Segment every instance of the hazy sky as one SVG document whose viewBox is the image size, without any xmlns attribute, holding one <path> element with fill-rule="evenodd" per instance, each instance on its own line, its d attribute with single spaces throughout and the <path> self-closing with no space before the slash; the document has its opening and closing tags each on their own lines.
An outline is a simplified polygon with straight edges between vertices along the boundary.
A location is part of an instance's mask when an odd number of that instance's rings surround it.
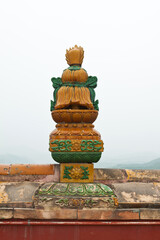
<svg viewBox="0 0 160 240">
<path fill-rule="evenodd" d="M 85 51 L 83 66 L 91 76 L 98 76 L 98 86 L 95 91 L 100 103 L 99 117 L 95 123 L 95 128 L 101 133 L 105 146 L 103 157 L 98 166 L 114 158 L 122 159 L 126 156 L 146 156 L 146 160 L 152 160 L 152 158 L 160 157 L 160 1 L 149 0 L 117 1 L 100 0 L 96 1 L 73 1 L 69 0 L 65 1 L 16 0 L 12 1 L 1 1 L 0 12 L 0 79 L 1 83 L 0 118 L 0 154 L 12 154 L 34 159 L 34 161 L 48 163 L 53 161 L 48 150 L 49 134 L 56 127 L 50 115 L 50 100 L 53 92 L 51 78 L 61 76 L 62 72 L 67 66 L 65 59 L 65 51 L 76 44 L 82 46 Z"/>
</svg>

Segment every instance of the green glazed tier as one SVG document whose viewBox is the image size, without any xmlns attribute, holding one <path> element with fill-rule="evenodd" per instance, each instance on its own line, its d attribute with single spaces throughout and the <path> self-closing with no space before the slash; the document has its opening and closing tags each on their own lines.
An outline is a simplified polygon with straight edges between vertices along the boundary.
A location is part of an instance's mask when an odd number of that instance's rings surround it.
<svg viewBox="0 0 160 240">
<path fill-rule="evenodd" d="M 57 162 L 60 163 L 95 163 L 99 161 L 101 157 L 102 152 L 52 152 L 51 154 L 53 159 Z"/>
</svg>

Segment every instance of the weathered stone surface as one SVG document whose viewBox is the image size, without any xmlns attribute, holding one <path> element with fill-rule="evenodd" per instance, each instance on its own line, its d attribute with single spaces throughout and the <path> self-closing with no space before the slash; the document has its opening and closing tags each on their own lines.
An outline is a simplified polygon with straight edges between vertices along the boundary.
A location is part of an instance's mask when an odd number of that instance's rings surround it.
<svg viewBox="0 0 160 240">
<path fill-rule="evenodd" d="M 64 210 L 58 209 L 56 209 L 52 211 L 41 211 L 41 214 L 40 212 L 39 217 L 41 217 L 41 219 L 66 219 L 64 220 L 71 219 L 77 219 L 77 210 L 75 209 L 62 209 Z"/>
<path fill-rule="evenodd" d="M 2 208 L 4 209 L 0 209 L 0 219 L 8 219 L 13 218 L 13 208 Z"/>
<path fill-rule="evenodd" d="M 160 182 L 160 170 L 125 170 L 127 174 L 127 181 L 132 182 Z"/>
<path fill-rule="evenodd" d="M 23 209 L 17 208 L 19 209 L 14 209 L 14 218 L 17 219 L 66 219 L 64 220 L 71 219 L 77 219 L 77 210 L 75 209 L 66 209 L 60 210 L 62 209 L 56 209 L 56 208 L 51 211 L 48 211 L 36 209 Z"/>
<path fill-rule="evenodd" d="M 119 202 L 119 204 L 124 203 L 160 203 L 160 186 L 159 184 L 147 183 L 114 183 L 112 186 L 117 197 Z"/>
<path fill-rule="evenodd" d="M 51 182 L 59 182 L 59 172 L 55 172 L 57 173 L 53 175 L 0 175 L 0 182 L 6 182 L 10 183 L 15 182 L 25 182 L 23 181 L 34 182 L 44 183 Z"/>
<path fill-rule="evenodd" d="M 16 219 L 37 219 L 38 215 L 38 210 L 36 211 L 35 209 L 19 208 L 14 208 L 13 217 Z"/>
<path fill-rule="evenodd" d="M 28 207 L 32 207 L 33 203 L 33 197 L 36 190 L 39 186 L 39 184 L 37 183 L 32 183 L 24 182 L 22 183 L 1 183 L 0 186 L 0 206 L 3 207 L 10 207 L 8 206 L 15 207 L 20 207 L 24 206 Z"/>
<path fill-rule="evenodd" d="M 138 170 L 112 169 L 94 169 L 94 180 L 97 182 L 101 182 L 105 184 L 115 183 L 128 182 L 160 182 L 160 170 Z"/>
<path fill-rule="evenodd" d="M 130 209 L 124 210 L 115 209 L 117 210 L 109 209 L 95 209 L 91 210 L 86 209 L 88 210 L 78 210 L 78 220 L 135 220 L 139 219 L 139 212 L 138 208 L 137 210 L 133 209 L 135 210 Z"/>
<path fill-rule="evenodd" d="M 7 192 L 5 190 L 6 184 L 0 184 L 0 204 L 2 203 L 6 203 L 10 200 L 9 199 Z"/>
<path fill-rule="evenodd" d="M 145 220 L 150 220 L 148 219 L 156 220 L 160 220 L 160 209 L 140 209 L 140 219 Z"/>
<path fill-rule="evenodd" d="M 101 182 L 105 184 L 107 184 L 117 182 L 126 182 L 127 180 L 127 176 L 125 170 L 115 169 L 94 169 L 94 181 L 97 182 Z"/>
<path fill-rule="evenodd" d="M 72 209 L 56 209 L 56 208 L 51 211 L 47 210 L 34 209 L 20 208 L 15 208 L 14 210 L 12 209 L 1 209 L 0 212 L 0 219 L 12 219 L 10 218 L 19 219 L 60 219 L 71 220 L 75 219 L 80 220 L 138 220 L 139 218 L 139 210 L 137 209 L 129 209 L 123 210 L 115 209 L 117 210 L 109 209 L 86 209 L 82 210 Z M 155 219 L 159 219 L 158 215 L 155 215 L 158 217 Z M 143 219 L 150 219 L 148 218 L 140 218 Z"/>
<path fill-rule="evenodd" d="M 58 164 L 54 164 L 54 167 L 55 171 L 53 177 L 54 175 L 54 179 L 53 182 L 60 182 L 60 165 Z"/>
</svg>

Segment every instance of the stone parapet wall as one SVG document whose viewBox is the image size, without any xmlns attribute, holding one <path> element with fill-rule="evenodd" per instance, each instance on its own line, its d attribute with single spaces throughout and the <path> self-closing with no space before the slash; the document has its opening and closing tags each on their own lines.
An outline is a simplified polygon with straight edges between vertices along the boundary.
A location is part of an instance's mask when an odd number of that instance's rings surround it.
<svg viewBox="0 0 160 240">
<path fill-rule="evenodd" d="M 53 200 L 50 195 L 43 199 L 43 195 L 38 198 L 38 204 L 36 198 L 38 189 L 49 189 L 54 185 L 58 184 L 60 178 L 59 173 L 59 165 L 21 165 L 0 165 L 0 219 L 44 219 L 89 220 L 156 220 L 160 220 L 160 170 L 131 170 L 109 169 L 94 169 L 94 182 L 98 184 L 105 184 L 111 188 L 116 197 L 115 206 L 104 201 L 103 197 L 96 198 L 96 196 L 92 197 L 83 197 L 69 196 L 70 200 L 74 201 L 74 206 L 65 202 L 66 200 L 65 196 L 55 196 Z M 77 205 L 81 202 L 85 200 L 86 201 L 92 201 L 93 204 L 87 205 L 83 204 Z M 94 205 L 94 201 L 98 201 L 98 205 Z M 63 204 L 59 203 L 63 200 Z"/>
</svg>

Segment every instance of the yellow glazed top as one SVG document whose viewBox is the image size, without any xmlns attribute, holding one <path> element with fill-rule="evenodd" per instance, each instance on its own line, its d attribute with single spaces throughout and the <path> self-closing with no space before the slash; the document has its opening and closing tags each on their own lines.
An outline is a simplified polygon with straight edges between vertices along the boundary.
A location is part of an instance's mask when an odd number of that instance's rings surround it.
<svg viewBox="0 0 160 240">
<path fill-rule="evenodd" d="M 82 47 L 80 46 L 79 48 L 76 44 L 74 47 L 70 48 L 68 49 L 70 50 L 66 50 L 66 60 L 68 64 L 68 65 L 72 66 L 70 65 L 81 65 L 83 61 L 84 55 L 84 51 Z"/>
</svg>

